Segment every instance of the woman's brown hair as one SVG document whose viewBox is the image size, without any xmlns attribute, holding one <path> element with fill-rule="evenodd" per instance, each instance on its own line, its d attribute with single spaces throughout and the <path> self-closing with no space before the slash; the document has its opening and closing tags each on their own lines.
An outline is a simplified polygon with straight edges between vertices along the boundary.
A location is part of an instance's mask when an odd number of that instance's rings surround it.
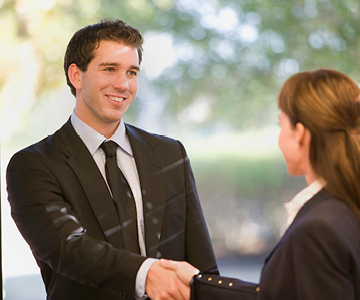
<svg viewBox="0 0 360 300">
<path fill-rule="evenodd" d="M 293 125 L 300 121 L 311 133 L 310 154 L 310 162 L 315 173 L 327 182 L 325 189 L 335 196 L 348 204 L 360 221 L 360 188 L 359 184 L 360 178 L 360 90 L 356 83 L 343 73 L 327 69 L 319 69 L 319 70 L 295 74 L 286 81 L 281 90 L 278 99 L 278 106 L 284 113 L 288 115 Z"/>
</svg>

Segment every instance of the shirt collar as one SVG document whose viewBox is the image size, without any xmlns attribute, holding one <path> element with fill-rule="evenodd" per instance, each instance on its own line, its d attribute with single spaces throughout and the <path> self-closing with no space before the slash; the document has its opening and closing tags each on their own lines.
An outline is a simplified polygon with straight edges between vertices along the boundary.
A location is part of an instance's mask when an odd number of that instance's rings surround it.
<svg viewBox="0 0 360 300">
<path fill-rule="evenodd" d="M 78 118 L 74 110 L 71 116 L 71 122 L 76 132 L 80 137 L 92 155 L 93 155 L 103 142 L 108 140 L 104 136 L 88 125 Z M 126 130 L 125 125 L 122 118 L 119 125 L 119 126 L 109 140 L 111 140 L 118 144 L 122 150 L 128 154 L 128 155 L 133 156 L 132 149 L 130 143 L 126 134 Z"/>
<path fill-rule="evenodd" d="M 326 181 L 321 178 L 319 178 L 302 190 L 289 202 L 284 204 L 285 207 L 287 212 L 287 224 L 290 225 L 294 219 L 298 212 L 307 201 L 309 200 L 316 194 L 326 185 Z"/>
<path fill-rule="evenodd" d="M 300 203 L 304 204 L 317 193 L 325 186 L 325 182 L 323 179 L 319 178 L 313 182 L 308 186 L 299 192 L 290 202 L 295 203 Z"/>
<path fill-rule="evenodd" d="M 114 133 L 109 140 L 111 140 L 117 143 L 123 151 L 125 151 L 128 155 L 133 156 L 132 148 L 131 147 L 128 137 L 126 133 L 126 128 L 122 118 L 118 127 Z"/>
</svg>

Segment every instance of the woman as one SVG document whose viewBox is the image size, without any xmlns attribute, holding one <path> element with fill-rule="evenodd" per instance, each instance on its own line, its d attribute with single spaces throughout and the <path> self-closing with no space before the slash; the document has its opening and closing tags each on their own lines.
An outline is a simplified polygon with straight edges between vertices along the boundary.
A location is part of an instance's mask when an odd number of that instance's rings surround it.
<svg viewBox="0 0 360 300">
<path fill-rule="evenodd" d="M 282 88 L 278 98 L 279 114 L 281 130 L 278 143 L 286 162 L 288 173 L 293 176 L 305 176 L 308 186 L 286 205 L 288 216 L 288 229 L 266 260 L 262 270 L 258 292 L 255 298 L 263 300 L 328 299 L 360 299 L 360 119 L 360 89 L 348 76 L 333 70 L 322 69 L 310 72 L 305 72 L 294 75 L 287 80 Z M 185 283 L 189 283 L 196 270 L 184 262 L 179 263 L 163 260 L 162 265 L 175 271 Z M 213 298 L 227 299 L 225 289 Z M 242 292 L 239 291 L 237 299 L 242 299 Z M 195 286 L 198 278 L 194 276 Z"/>
</svg>

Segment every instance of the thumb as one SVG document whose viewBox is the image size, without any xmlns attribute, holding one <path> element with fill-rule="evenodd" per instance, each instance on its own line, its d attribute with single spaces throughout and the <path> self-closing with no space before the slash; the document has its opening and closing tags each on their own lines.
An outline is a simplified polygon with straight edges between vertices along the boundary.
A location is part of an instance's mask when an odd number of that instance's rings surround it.
<svg viewBox="0 0 360 300">
<path fill-rule="evenodd" d="M 176 270 L 178 266 L 178 262 L 170 260 L 164 259 L 160 259 L 160 265 L 165 268 L 168 269 L 175 271 Z"/>
</svg>

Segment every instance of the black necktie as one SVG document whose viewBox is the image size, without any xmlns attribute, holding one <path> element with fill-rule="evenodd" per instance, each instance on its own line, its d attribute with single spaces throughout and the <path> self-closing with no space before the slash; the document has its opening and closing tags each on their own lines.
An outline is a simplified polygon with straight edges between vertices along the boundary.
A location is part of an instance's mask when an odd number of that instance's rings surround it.
<svg viewBox="0 0 360 300">
<path fill-rule="evenodd" d="M 117 145 L 114 141 L 103 142 L 100 147 L 104 150 L 106 157 L 105 169 L 107 181 L 113 194 L 113 198 L 120 220 L 122 233 L 126 250 L 140 254 L 138 239 L 137 222 L 137 216 L 134 198 L 130 188 L 123 174 L 118 166 L 116 154 Z"/>
</svg>

